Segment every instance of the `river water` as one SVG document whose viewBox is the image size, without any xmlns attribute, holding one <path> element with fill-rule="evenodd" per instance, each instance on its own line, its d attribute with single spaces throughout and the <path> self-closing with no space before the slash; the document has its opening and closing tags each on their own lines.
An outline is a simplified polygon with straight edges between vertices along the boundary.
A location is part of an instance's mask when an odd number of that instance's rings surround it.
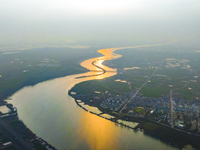
<svg viewBox="0 0 200 150">
<path fill-rule="evenodd" d="M 102 72 L 89 72 L 81 74 L 72 75 L 43 82 L 33 86 L 27 86 L 12 95 L 12 101 L 8 101 L 11 103 L 17 108 L 19 117 L 37 136 L 42 138 L 58 149 L 61 150 L 67 149 L 88 150 L 116 150 L 121 149 L 126 150 L 130 150 L 134 149 L 139 150 L 150 149 L 154 150 L 156 149 L 169 150 L 176 149 L 162 142 L 158 139 L 148 136 L 139 131 L 135 132 L 132 130 L 124 127 L 85 111 L 76 104 L 73 98 L 68 95 L 68 91 L 76 84 L 84 81 L 96 79 L 102 79 L 116 74 L 116 72 L 107 72 L 103 75 Z M 109 68 L 101 64 L 106 60 L 109 60 L 121 57 L 121 55 L 114 54 L 113 51 L 120 48 L 111 49 L 107 49 L 99 50 L 104 56 L 87 60 L 81 63 L 82 66 L 90 70 L 96 70 L 100 71 L 100 69 L 92 65 L 92 63 L 110 71 L 115 71 L 115 69 Z M 88 107 L 91 111 L 96 108 Z M 89 76 L 84 78 L 78 78 L 76 77 Z M 99 76 L 95 74 L 101 74 Z"/>
</svg>

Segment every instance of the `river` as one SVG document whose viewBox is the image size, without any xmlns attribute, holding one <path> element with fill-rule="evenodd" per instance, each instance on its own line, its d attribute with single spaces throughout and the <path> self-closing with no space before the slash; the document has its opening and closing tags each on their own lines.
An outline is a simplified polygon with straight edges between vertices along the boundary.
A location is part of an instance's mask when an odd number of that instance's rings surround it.
<svg viewBox="0 0 200 150">
<path fill-rule="evenodd" d="M 148 136 L 139 131 L 135 132 L 132 130 L 121 126 L 83 110 L 76 104 L 73 98 L 68 95 L 68 91 L 76 84 L 84 81 L 96 79 L 101 79 L 115 75 L 117 72 L 107 72 L 103 74 L 100 72 L 89 72 L 87 73 L 72 75 L 43 82 L 42 82 L 33 86 L 28 86 L 23 88 L 12 95 L 12 101 L 8 101 L 11 103 L 17 108 L 19 117 L 37 136 L 42 138 L 58 149 L 61 150 L 67 149 L 80 150 L 104 150 L 119 149 L 128 150 L 135 149 L 139 150 L 143 149 L 156 150 L 154 149 L 173 150 L 174 148 L 162 142 L 158 139 Z M 106 60 L 116 59 L 122 56 L 112 52 L 115 50 L 124 49 L 122 48 L 110 48 L 97 51 L 104 55 L 104 56 L 87 60 L 81 63 L 82 66 L 90 70 L 94 70 L 101 71 L 100 68 L 93 66 L 92 62 L 104 69 L 108 71 L 115 71 L 115 69 L 109 68 L 101 64 Z M 89 107 L 91 110 L 96 108 Z M 79 77 L 83 77 L 88 76 L 84 78 L 76 78 Z"/>
</svg>

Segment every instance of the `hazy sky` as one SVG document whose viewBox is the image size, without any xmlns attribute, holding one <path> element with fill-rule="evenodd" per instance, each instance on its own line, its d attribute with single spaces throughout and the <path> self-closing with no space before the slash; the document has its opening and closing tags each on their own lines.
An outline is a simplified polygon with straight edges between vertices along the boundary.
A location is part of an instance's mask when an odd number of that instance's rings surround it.
<svg viewBox="0 0 200 150">
<path fill-rule="evenodd" d="M 40 0 L 0 0 L 0 46 L 3 46 L 13 44 L 19 44 L 52 43 L 58 44 L 65 43 L 70 45 L 71 42 L 78 43 L 85 43 L 93 45 L 107 44 L 119 46 L 129 46 L 139 44 L 144 44 L 168 42 L 180 42 L 184 44 L 191 44 L 200 45 L 200 0 L 119 0 Z"/>
</svg>

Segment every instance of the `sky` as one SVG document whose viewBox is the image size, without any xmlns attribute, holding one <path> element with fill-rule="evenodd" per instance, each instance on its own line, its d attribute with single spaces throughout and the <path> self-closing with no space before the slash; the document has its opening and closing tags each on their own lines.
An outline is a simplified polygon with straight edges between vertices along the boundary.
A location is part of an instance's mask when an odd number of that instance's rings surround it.
<svg viewBox="0 0 200 150">
<path fill-rule="evenodd" d="M 184 45 L 193 45 L 200 46 L 200 0 L 72 0 L 0 0 L 0 47 L 18 45 L 22 46 L 24 45 L 51 44 L 60 45 L 64 44 L 69 45 L 83 44 L 84 45 L 94 45 L 98 46 L 102 44 L 110 46 L 131 46 L 145 44 L 155 44 L 173 42 L 177 42 Z"/>
</svg>

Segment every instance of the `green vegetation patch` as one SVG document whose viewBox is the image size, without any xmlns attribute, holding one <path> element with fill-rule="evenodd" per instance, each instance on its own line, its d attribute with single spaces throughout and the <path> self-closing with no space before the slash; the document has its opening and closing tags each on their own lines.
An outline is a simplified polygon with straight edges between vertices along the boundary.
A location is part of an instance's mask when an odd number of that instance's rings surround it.
<svg viewBox="0 0 200 150">
<path fill-rule="evenodd" d="M 192 91 L 188 89 L 183 89 L 182 92 L 184 95 L 184 96 L 187 100 L 191 100 L 193 98 L 192 95 Z"/>
<path fill-rule="evenodd" d="M 14 127 L 15 127 L 22 124 L 22 122 L 18 120 L 16 121 L 10 122 L 10 125 Z"/>
<path fill-rule="evenodd" d="M 153 85 L 149 84 L 146 85 L 142 88 L 140 92 L 145 96 L 148 97 L 152 97 L 157 98 L 161 96 L 161 95 L 165 95 L 169 94 L 169 90 L 170 92 L 169 88 L 168 88 L 164 86 L 157 86 L 157 87 Z"/>
<path fill-rule="evenodd" d="M 36 143 L 32 143 L 34 144 L 34 148 L 38 150 L 47 150 L 47 148 L 45 146 L 38 142 L 34 142 Z"/>
<path fill-rule="evenodd" d="M 4 55 L 4 51 L 0 51 L 0 101 L 10 96 L 15 92 L 25 86 L 30 85 L 34 85 L 40 82 L 59 77 L 62 77 L 68 75 L 82 73 L 88 70 L 79 65 L 82 61 L 90 58 L 100 56 L 93 48 L 84 49 L 60 48 L 37 48 L 35 49 L 31 49 L 24 51 L 16 50 L 16 53 L 8 55 Z M 91 49 L 90 53 L 86 52 Z"/>
<path fill-rule="evenodd" d="M 175 68 L 164 68 L 166 69 L 161 69 L 157 70 L 156 74 L 166 75 L 170 77 L 177 78 L 185 77 L 188 73 L 188 70 L 187 69 Z"/>
<path fill-rule="evenodd" d="M 138 108 L 134 111 L 138 113 L 142 111 L 144 109 L 140 108 Z"/>
<path fill-rule="evenodd" d="M 6 143 L 10 141 L 7 137 L 5 137 L 0 131 L 0 136 L 1 142 L 0 140 L 1 143 L 0 144 Z"/>
<path fill-rule="evenodd" d="M 160 125 L 150 122 L 145 122 L 143 125 L 143 127 L 145 130 L 154 131 L 160 128 Z"/>
<path fill-rule="evenodd" d="M 76 93 L 87 94 L 94 93 L 95 91 L 104 92 L 108 91 L 109 93 L 114 94 L 122 94 L 124 92 L 128 92 L 130 91 L 129 86 L 127 83 L 119 82 L 112 80 L 106 79 L 104 80 L 96 80 L 86 81 L 78 84 L 74 86 L 72 90 L 78 92 Z"/>
<path fill-rule="evenodd" d="M 19 150 L 13 145 L 10 146 L 5 149 L 6 150 Z"/>
</svg>

